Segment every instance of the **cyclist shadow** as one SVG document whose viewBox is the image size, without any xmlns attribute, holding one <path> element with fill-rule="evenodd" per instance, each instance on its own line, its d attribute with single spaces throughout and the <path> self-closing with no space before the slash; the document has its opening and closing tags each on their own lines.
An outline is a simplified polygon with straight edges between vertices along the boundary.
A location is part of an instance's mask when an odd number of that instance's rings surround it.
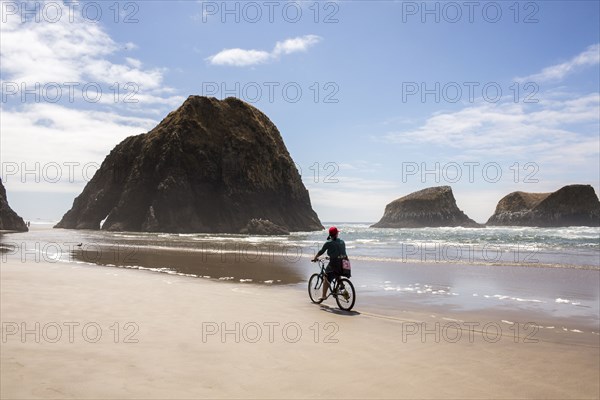
<svg viewBox="0 0 600 400">
<path fill-rule="evenodd" d="M 340 309 L 336 307 L 332 307 L 325 304 L 319 304 L 320 310 L 326 312 L 327 312 L 338 315 L 347 316 L 356 316 L 360 315 L 360 312 L 352 310 L 348 311 Z"/>
</svg>

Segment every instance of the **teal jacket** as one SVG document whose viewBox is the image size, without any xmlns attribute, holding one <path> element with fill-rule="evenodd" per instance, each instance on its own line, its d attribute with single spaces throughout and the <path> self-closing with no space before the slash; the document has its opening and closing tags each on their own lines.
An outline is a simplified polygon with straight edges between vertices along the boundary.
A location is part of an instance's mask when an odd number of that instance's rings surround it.
<svg viewBox="0 0 600 400">
<path fill-rule="evenodd" d="M 321 255 L 326 252 L 330 259 L 336 259 L 341 257 L 339 256 L 347 256 L 346 251 L 345 242 L 341 239 L 337 238 L 333 240 L 332 239 L 328 239 L 316 256 L 317 258 Z"/>
</svg>

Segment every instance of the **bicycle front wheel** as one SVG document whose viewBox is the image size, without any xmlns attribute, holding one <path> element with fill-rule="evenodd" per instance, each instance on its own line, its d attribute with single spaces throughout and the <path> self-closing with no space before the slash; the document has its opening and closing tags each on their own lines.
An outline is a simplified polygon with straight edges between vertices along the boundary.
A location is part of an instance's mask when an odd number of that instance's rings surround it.
<svg viewBox="0 0 600 400">
<path fill-rule="evenodd" d="M 355 290 L 353 285 L 351 281 L 345 278 L 342 278 L 338 280 L 336 292 L 337 292 L 336 301 L 340 309 L 342 309 L 346 311 L 350 311 L 353 307 L 355 303 L 356 297 Z"/>
<path fill-rule="evenodd" d="M 324 282 L 320 274 L 314 273 L 310 278 L 308 282 L 308 290 L 309 296 L 312 302 L 316 304 L 319 304 L 323 301 L 318 299 L 321 297 L 322 291 L 322 286 Z"/>
</svg>

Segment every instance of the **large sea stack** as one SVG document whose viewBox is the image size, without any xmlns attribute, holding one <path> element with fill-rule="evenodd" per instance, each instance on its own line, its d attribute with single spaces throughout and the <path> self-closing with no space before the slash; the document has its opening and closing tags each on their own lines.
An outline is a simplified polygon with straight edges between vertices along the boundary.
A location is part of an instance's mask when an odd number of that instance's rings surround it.
<svg viewBox="0 0 600 400">
<path fill-rule="evenodd" d="M 25 224 L 24 220 L 11 209 L 8 203 L 7 198 L 6 191 L 1 180 L 0 181 L 0 230 L 15 231 L 23 232 L 28 231 L 27 225 Z"/>
<path fill-rule="evenodd" d="M 191 95 L 178 109 L 172 112 L 148 133 L 126 138 L 112 150 L 94 176 L 56 227 L 60 228 L 97 229 L 120 231 L 237 233 L 246 228 L 251 220 L 266 220 L 283 231 L 306 231 L 322 229 L 322 225 L 311 206 L 309 195 L 276 127 L 267 116 L 254 107 L 236 98 L 222 100 Z"/>
<path fill-rule="evenodd" d="M 525 226 L 548 227 L 579 226 L 600 226 L 600 202 L 593 187 L 589 185 L 568 185 L 552 193 L 541 193 L 513 192 L 502 198 L 499 202 L 494 213 L 487 221 L 487 225 L 502 226 Z"/>
<path fill-rule="evenodd" d="M 409 228 L 432 227 L 454 227 L 458 226 L 467 227 L 480 227 L 481 225 L 472 220 L 461 211 L 457 206 L 452 190 L 449 186 L 441 186 L 439 187 L 433 187 L 418 191 L 393 201 L 386 206 L 384 214 L 380 221 L 371 226 L 377 228 Z"/>
</svg>

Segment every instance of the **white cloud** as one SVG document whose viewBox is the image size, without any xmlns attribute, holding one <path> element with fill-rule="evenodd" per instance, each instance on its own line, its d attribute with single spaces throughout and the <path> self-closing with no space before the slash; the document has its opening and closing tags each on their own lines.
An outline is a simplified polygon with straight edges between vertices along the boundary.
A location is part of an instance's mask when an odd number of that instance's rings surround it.
<svg viewBox="0 0 600 400">
<path fill-rule="evenodd" d="M 218 65 L 242 67 L 247 66 L 261 64 L 267 62 L 271 57 L 270 53 L 264 51 L 252 50 L 245 50 L 237 48 L 232 49 L 226 49 L 206 59 L 213 65 Z"/>
<path fill-rule="evenodd" d="M 599 141 L 597 133 L 600 110 L 600 97 L 596 92 L 571 99 L 543 101 L 536 105 L 508 102 L 500 104 L 482 103 L 453 112 L 447 112 L 431 116 L 420 126 L 415 129 L 387 133 L 385 139 L 393 143 L 414 144 L 423 143 L 451 148 L 461 149 L 463 153 L 471 154 L 505 156 L 509 153 L 512 157 L 533 156 L 549 157 L 553 154 L 569 154 L 577 157 L 575 162 L 583 157 L 598 157 Z"/>
<path fill-rule="evenodd" d="M 107 154 L 116 144 L 127 136 L 145 132 L 155 125 L 155 119 L 122 116 L 111 112 L 82 110 L 78 110 L 56 104 L 31 103 L 23 105 L 21 110 L 3 110 L 0 122 L 2 146 L 2 155 L 3 161 L 32 160 L 51 161 L 59 157 L 81 157 L 81 160 L 97 160 Z"/>
<path fill-rule="evenodd" d="M 134 68 L 138 68 L 137 69 L 141 68 L 142 64 L 143 63 L 139 60 L 134 58 L 128 57 L 125 58 L 125 59 L 129 65 L 130 65 Z"/>
<path fill-rule="evenodd" d="M 87 20 L 83 17 L 81 12 L 71 12 L 68 7 L 61 2 L 45 1 L 55 7 L 62 7 L 63 17 L 54 22 L 47 21 L 42 17 L 36 22 L 35 17 L 24 22 L 18 14 L 4 16 L 6 21 L 1 24 L 2 45 L 0 49 L 0 60 L 3 70 L 3 82 L 14 82 L 19 85 L 24 84 L 29 88 L 38 83 L 42 85 L 53 82 L 60 84 L 75 82 L 82 84 L 97 83 L 108 86 L 116 84 L 123 85 L 131 82 L 137 85 L 147 101 L 156 101 L 161 104 L 159 91 L 164 86 L 163 77 L 166 70 L 159 68 L 143 68 L 140 60 L 130 57 L 124 57 L 124 62 L 120 63 L 110 60 L 122 50 L 137 48 L 133 43 L 116 43 L 99 23 Z M 45 8 L 43 5 L 38 5 L 41 14 Z"/>
<path fill-rule="evenodd" d="M 154 119 L 122 116 L 111 112 L 77 110 L 56 104 L 33 104 L 24 104 L 20 110 L 3 110 L 0 122 L 0 141 L 3 175 L 17 167 L 17 175 L 1 177 L 14 191 L 74 191 L 73 185 L 69 183 L 69 163 L 77 163 L 72 175 L 81 182 L 82 169 L 87 164 L 99 165 L 114 146 L 128 136 L 146 132 L 156 124 Z M 60 182 L 49 182 L 44 176 L 44 167 L 51 164 L 61 165 L 62 178 Z M 26 170 L 35 171 L 23 179 L 22 173 Z M 84 188 L 82 184 L 76 187 L 79 191 Z M 51 168 L 51 176 L 54 177 L 54 168 Z M 36 164 L 41 166 L 36 171 Z"/>
<path fill-rule="evenodd" d="M 214 55 L 207 57 L 206 61 L 213 65 L 242 67 L 247 66 L 262 64 L 276 59 L 283 55 L 287 55 L 298 52 L 304 52 L 321 40 L 320 36 L 314 35 L 307 35 L 299 37 L 292 38 L 277 42 L 271 52 L 260 50 L 248 50 L 237 48 L 229 49 L 225 49 Z"/>
<path fill-rule="evenodd" d="M 307 36 L 298 37 L 285 40 L 282 42 L 277 42 L 272 53 L 273 55 L 278 56 L 282 54 L 291 54 L 297 52 L 304 52 L 308 50 L 308 48 L 318 43 L 322 39 L 316 35 L 305 35 Z"/>
<path fill-rule="evenodd" d="M 563 79 L 568 75 L 576 71 L 580 68 L 598 65 L 600 62 L 600 44 L 595 44 L 590 46 L 584 51 L 566 62 L 544 68 L 541 72 L 528 76 L 520 78 L 516 78 L 516 80 L 521 82 L 530 81 L 534 82 L 559 81 Z"/>
<path fill-rule="evenodd" d="M 53 7 L 63 7 L 63 18 L 55 22 L 48 22 L 42 17 L 36 22 L 34 17 L 23 22 L 20 15 L 7 15 L 0 27 L 2 42 L 0 53 L 3 83 L 15 84 L 20 89 L 23 85 L 28 89 L 54 82 L 62 89 L 62 102 L 53 103 L 42 93 L 40 100 L 28 95 L 23 102 L 20 94 L 8 95 L 2 105 L 2 117 L 0 121 L 0 146 L 3 174 L 7 165 L 16 165 L 35 170 L 36 163 L 42 164 L 57 163 L 65 168 L 65 163 L 77 162 L 81 167 L 87 163 L 99 164 L 114 146 L 128 136 L 146 132 L 156 125 L 158 119 L 183 101 L 183 97 L 177 95 L 175 89 L 164 85 L 165 68 L 146 68 L 141 60 L 128 55 L 117 61 L 122 52 L 138 47 L 132 43 L 116 43 L 101 24 L 85 20 L 80 12 L 71 13 L 62 2 L 51 2 Z M 79 192 L 85 183 L 49 182 L 35 178 L 36 171 L 23 182 L 19 179 L 9 179 L 7 185 L 17 191 Z M 97 102 L 93 103 L 82 96 L 82 87 L 90 83 L 98 84 L 103 92 Z M 75 82 L 73 103 L 66 102 L 70 91 L 65 83 Z M 119 89 L 119 95 L 115 101 L 115 82 Z M 134 90 L 129 89 L 128 83 L 133 83 Z M 44 10 L 44 5 L 38 5 L 38 10 Z"/>
</svg>

